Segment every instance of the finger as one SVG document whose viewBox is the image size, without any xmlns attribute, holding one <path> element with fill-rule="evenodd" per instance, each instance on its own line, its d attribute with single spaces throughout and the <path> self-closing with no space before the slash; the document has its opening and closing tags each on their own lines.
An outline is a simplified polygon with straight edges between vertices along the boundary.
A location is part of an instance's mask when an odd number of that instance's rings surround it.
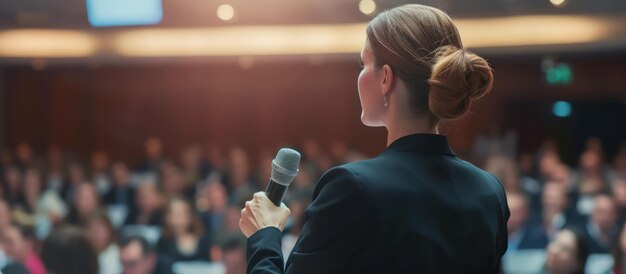
<svg viewBox="0 0 626 274">
<path fill-rule="evenodd" d="M 264 193 L 266 192 L 260 191 L 258 192 L 256 192 L 253 196 L 254 199 L 259 200 L 265 198 L 267 198 L 266 194 Z"/>
<path fill-rule="evenodd" d="M 246 237 L 248 237 L 247 228 L 246 224 L 244 223 L 243 219 L 240 219 L 239 226 L 240 229 L 245 236 L 246 234 Z"/>
<path fill-rule="evenodd" d="M 249 236 L 250 233 L 251 235 L 253 231 L 256 231 L 255 226 L 249 222 L 245 220 L 244 220 L 241 225 L 242 225 L 242 230 L 246 232 Z"/>
<path fill-rule="evenodd" d="M 253 228 L 250 228 L 252 227 L 246 224 L 244 224 L 244 228 L 243 226 L 242 231 L 247 238 L 249 238 L 254 232 Z"/>
</svg>

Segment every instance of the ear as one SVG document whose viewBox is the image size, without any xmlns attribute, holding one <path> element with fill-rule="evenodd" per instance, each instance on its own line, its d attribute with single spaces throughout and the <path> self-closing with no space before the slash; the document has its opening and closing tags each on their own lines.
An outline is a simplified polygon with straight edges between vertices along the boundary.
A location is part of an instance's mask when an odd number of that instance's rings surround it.
<svg viewBox="0 0 626 274">
<path fill-rule="evenodd" d="M 394 81 L 394 74 L 391 67 L 386 64 L 381 68 L 382 72 L 382 77 L 381 82 L 382 92 L 384 96 L 388 96 L 391 91 L 393 87 Z"/>
</svg>

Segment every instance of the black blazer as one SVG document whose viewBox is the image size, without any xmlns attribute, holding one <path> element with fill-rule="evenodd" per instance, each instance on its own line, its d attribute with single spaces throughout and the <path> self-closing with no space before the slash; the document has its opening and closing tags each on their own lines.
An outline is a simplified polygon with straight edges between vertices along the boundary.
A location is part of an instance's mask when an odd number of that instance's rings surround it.
<svg viewBox="0 0 626 274">
<path fill-rule="evenodd" d="M 450 148 L 446 136 L 429 134 L 416 134 L 401 138 L 393 143 L 379 156 L 369 160 L 354 162 L 331 169 L 322 176 L 317 184 L 312 201 L 305 214 L 305 224 L 285 267 L 281 251 L 281 232 L 273 227 L 261 229 L 248 239 L 247 253 L 248 259 L 248 273 L 416 273 L 499 273 L 501 257 L 507 249 L 507 230 L 506 223 L 510 215 L 502 186 L 494 176 L 456 157 Z"/>
</svg>

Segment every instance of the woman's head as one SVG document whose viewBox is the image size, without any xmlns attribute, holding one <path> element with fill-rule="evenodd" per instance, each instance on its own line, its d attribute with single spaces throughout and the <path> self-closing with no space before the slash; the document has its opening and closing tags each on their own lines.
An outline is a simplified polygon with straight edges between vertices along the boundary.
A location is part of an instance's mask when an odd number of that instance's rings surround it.
<svg viewBox="0 0 626 274">
<path fill-rule="evenodd" d="M 163 192 L 167 195 L 181 195 L 185 190 L 187 184 L 183 175 L 178 167 L 174 164 L 170 162 L 166 162 L 161 165 L 162 188 Z"/>
<path fill-rule="evenodd" d="M 39 196 L 42 189 L 42 182 L 41 173 L 37 169 L 31 168 L 25 171 L 24 176 L 24 191 L 27 196 L 30 196 L 35 199 Z"/>
<path fill-rule="evenodd" d="M 85 217 L 93 212 L 98 209 L 99 205 L 99 197 L 96 190 L 94 185 L 87 182 L 83 182 L 78 185 L 76 192 L 74 196 L 74 207 L 78 214 Z"/>
<path fill-rule="evenodd" d="M 447 14 L 435 8 L 416 4 L 409 4 L 383 12 L 374 18 L 367 27 L 367 40 L 361 55 L 364 67 L 359 78 L 359 93 L 363 110 L 362 121 L 368 126 L 385 126 L 385 116 L 387 104 L 412 118 L 427 118 L 433 128 L 440 119 L 453 120 L 462 117 L 468 110 L 472 101 L 485 95 L 492 88 L 493 76 L 490 66 L 483 58 L 464 50 L 457 28 Z"/>
<path fill-rule="evenodd" d="M 228 203 L 228 199 L 227 192 L 224 186 L 221 181 L 217 180 L 209 183 L 201 189 L 201 197 L 199 197 L 197 205 L 202 205 L 202 208 L 208 211 L 215 212 L 221 212 L 225 211 Z"/>
<path fill-rule="evenodd" d="M 17 166 L 13 165 L 8 165 L 10 166 L 5 167 L 4 174 L 4 179 L 6 195 L 10 197 L 21 191 L 21 185 L 23 174 Z"/>
<path fill-rule="evenodd" d="M 85 171 L 82 164 L 79 162 L 75 161 L 68 163 L 67 170 L 67 175 L 68 181 L 71 185 L 75 185 L 83 182 L 86 180 Z"/>
<path fill-rule="evenodd" d="M 165 227 L 164 233 L 166 237 L 175 237 L 182 234 L 191 233 L 200 236 L 202 233 L 202 227 L 199 219 L 195 214 L 191 203 L 183 198 L 175 197 L 168 202 L 166 210 Z"/>
<path fill-rule="evenodd" d="M 136 201 L 138 208 L 141 213 L 152 213 L 158 210 L 162 205 L 162 197 L 160 192 L 155 183 L 150 181 L 146 181 L 141 184 L 137 187 Z"/>
<path fill-rule="evenodd" d="M 583 273 L 586 265 L 587 258 L 589 254 L 589 247 L 584 235 L 576 230 L 568 229 L 563 229 L 556 234 L 554 239 L 549 244 L 547 248 L 547 255 L 546 268 L 549 273 Z"/>
</svg>

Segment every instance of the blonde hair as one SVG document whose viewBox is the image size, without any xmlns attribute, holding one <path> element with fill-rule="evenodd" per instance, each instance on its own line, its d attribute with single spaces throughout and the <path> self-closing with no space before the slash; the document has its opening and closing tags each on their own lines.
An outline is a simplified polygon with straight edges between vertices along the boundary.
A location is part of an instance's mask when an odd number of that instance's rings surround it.
<svg viewBox="0 0 626 274">
<path fill-rule="evenodd" d="M 368 24 L 367 31 L 368 41 L 372 47 L 377 68 L 386 64 L 390 66 L 394 74 L 407 84 L 410 94 L 412 109 L 419 114 L 428 116 L 434 126 L 440 119 L 453 120 L 461 118 L 469 109 L 473 101 L 486 95 L 491 89 L 493 82 L 493 75 L 492 70 L 486 60 L 464 49 L 459 33 L 451 18 L 441 10 L 427 6 L 415 4 L 408 4 L 382 12 L 378 15 Z"/>
</svg>

